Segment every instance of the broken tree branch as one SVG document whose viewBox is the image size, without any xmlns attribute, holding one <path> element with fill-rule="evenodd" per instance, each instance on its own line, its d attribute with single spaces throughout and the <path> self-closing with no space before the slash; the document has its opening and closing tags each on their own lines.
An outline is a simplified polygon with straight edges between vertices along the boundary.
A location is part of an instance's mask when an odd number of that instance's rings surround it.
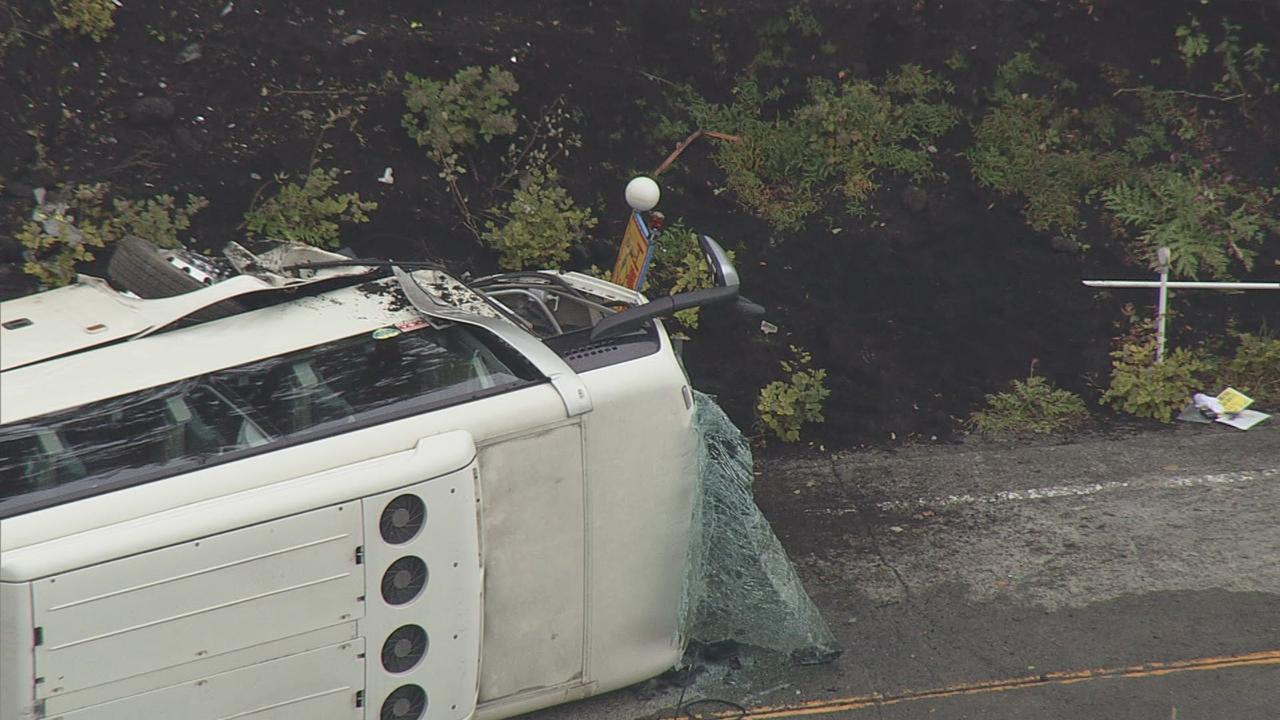
<svg viewBox="0 0 1280 720">
<path fill-rule="evenodd" d="M 687 147 L 703 135 L 728 142 L 738 142 L 742 140 L 740 136 L 724 133 L 699 129 L 692 133 L 682 141 L 675 148 L 659 166 L 653 171 L 652 176 L 657 177 L 667 170 L 670 166 Z"/>
</svg>

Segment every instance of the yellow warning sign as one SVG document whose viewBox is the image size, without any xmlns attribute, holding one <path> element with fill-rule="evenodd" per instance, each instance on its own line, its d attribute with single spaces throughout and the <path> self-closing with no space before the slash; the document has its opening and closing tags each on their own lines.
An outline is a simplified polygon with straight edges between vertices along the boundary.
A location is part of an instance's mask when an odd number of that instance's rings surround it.
<svg viewBox="0 0 1280 720">
<path fill-rule="evenodd" d="M 612 282 L 633 290 L 639 290 L 643 283 L 650 257 L 650 237 L 638 213 L 632 213 L 627 225 L 616 261 L 612 271 Z"/>
</svg>

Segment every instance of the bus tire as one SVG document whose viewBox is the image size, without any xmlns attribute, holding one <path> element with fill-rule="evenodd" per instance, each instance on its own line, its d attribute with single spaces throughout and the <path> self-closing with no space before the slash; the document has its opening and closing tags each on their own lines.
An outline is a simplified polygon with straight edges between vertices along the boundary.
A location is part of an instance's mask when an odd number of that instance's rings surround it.
<svg viewBox="0 0 1280 720">
<path fill-rule="evenodd" d="M 161 250 L 147 240 L 134 236 L 127 236 L 118 242 L 107 266 L 107 277 L 112 285 L 145 299 L 165 298 L 183 294 L 202 288 L 203 284 L 168 262 Z M 191 317 L 201 320 L 212 320 L 243 312 L 243 306 L 235 300 L 225 300 L 193 313 Z"/>
</svg>

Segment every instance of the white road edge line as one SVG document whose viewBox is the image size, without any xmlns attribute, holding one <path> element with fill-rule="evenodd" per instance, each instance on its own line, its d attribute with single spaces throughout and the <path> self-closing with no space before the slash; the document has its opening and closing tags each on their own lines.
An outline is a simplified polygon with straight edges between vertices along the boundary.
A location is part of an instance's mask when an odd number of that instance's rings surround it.
<svg viewBox="0 0 1280 720">
<path fill-rule="evenodd" d="M 911 511 L 924 508 L 937 509 L 960 505 L 980 505 L 1070 497 L 1089 496 L 1119 490 L 1146 490 L 1230 485 L 1243 482 L 1280 477 L 1280 467 L 1256 471 L 1241 471 L 1195 476 L 1153 476 L 1127 481 L 1115 481 L 1077 485 L 1054 486 L 1021 490 L 1008 490 L 982 495 L 965 494 L 880 502 L 875 505 L 878 510 L 890 512 Z M 857 507 L 813 509 L 810 514 L 841 515 L 859 512 Z"/>
</svg>

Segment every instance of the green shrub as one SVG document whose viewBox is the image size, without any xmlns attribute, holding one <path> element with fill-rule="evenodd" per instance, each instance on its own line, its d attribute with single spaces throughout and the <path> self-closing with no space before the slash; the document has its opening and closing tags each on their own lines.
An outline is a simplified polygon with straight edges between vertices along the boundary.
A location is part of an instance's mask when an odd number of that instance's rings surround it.
<svg viewBox="0 0 1280 720">
<path fill-rule="evenodd" d="M 530 170 L 527 187 L 517 190 L 505 205 L 496 211 L 502 224 L 486 221 L 482 239 L 500 253 L 499 264 L 502 268 L 512 270 L 531 268 L 559 267 L 568 257 L 569 248 L 597 224 L 589 209 L 578 207 L 560 183 L 558 174 L 552 167 Z"/>
<path fill-rule="evenodd" d="M 90 37 L 96 41 L 101 41 L 114 26 L 114 14 L 118 6 L 112 0 L 52 0 L 56 24 L 67 31 Z"/>
<path fill-rule="evenodd" d="M 1143 339 L 1126 342 L 1111 354 L 1113 359 L 1110 386 L 1102 397 L 1102 402 L 1132 415 L 1170 422 L 1175 414 L 1189 402 L 1192 394 L 1202 389 L 1204 377 L 1212 367 L 1199 354 L 1180 348 L 1166 354 L 1162 363 L 1154 363 L 1156 343 L 1154 336 Z"/>
<path fill-rule="evenodd" d="M 127 235 L 136 235 L 162 247 L 179 247 L 181 243 L 177 233 L 190 227 L 190 218 L 209 204 L 203 197 L 191 195 L 182 207 L 178 207 L 172 195 L 163 194 L 140 202 L 116 198 L 112 204 L 113 211 L 107 210 L 105 201 L 109 187 L 104 183 L 78 185 L 67 194 L 66 209 L 28 222 L 19 230 L 17 238 L 26 250 L 27 259 L 22 269 L 48 286 L 61 286 L 75 280 L 76 264 L 94 260 L 94 248 L 102 248 Z M 49 232 L 45 227 L 45 220 L 55 221 Z"/>
<path fill-rule="evenodd" d="M 1241 334 L 1239 345 L 1233 357 L 1225 363 L 1222 384 L 1233 387 L 1254 398 L 1256 402 L 1271 406 L 1280 405 L 1280 338 L 1248 334 Z"/>
<path fill-rule="evenodd" d="M 1246 270 L 1251 269 L 1256 250 L 1264 241 L 1268 230 L 1280 232 L 1280 218 L 1268 212 L 1269 196 L 1264 191 L 1242 187 L 1232 181 L 1206 177 L 1199 168 L 1159 167 L 1142 172 L 1132 182 L 1122 182 L 1102 192 L 1103 203 L 1120 221 L 1136 231 L 1140 255 L 1151 258 L 1153 267 L 1156 249 L 1164 245 L 1171 249 L 1171 273 L 1193 279 L 1203 271 L 1216 278 L 1230 277 L 1229 267 L 1235 260 Z"/>
<path fill-rule="evenodd" d="M 274 239 L 299 242 L 317 246 L 336 247 L 339 243 L 339 222 L 362 223 L 368 221 L 367 213 L 377 209 L 377 202 L 361 200 L 359 193 L 329 194 L 337 181 L 338 169 L 312 169 L 300 185 L 296 182 L 281 185 L 277 194 L 247 211 L 244 217 L 246 226 L 251 235 L 255 233 Z M 276 181 L 282 184 L 288 176 L 278 175 Z"/>
<path fill-rule="evenodd" d="M 510 135 L 516 131 L 516 115 L 507 98 L 520 88 L 511 73 L 497 66 L 491 66 L 485 71 L 476 65 L 458 71 L 449 81 L 439 81 L 406 73 L 405 78 L 408 85 L 403 94 L 408 111 L 402 117 L 402 125 L 418 145 L 426 148 L 430 158 L 442 167 L 441 176 L 452 181 L 465 172 L 459 160 L 460 151 L 481 139 L 488 141 L 499 135 Z"/>
<path fill-rule="evenodd" d="M 784 442 L 798 441 L 802 426 L 806 423 L 823 422 L 822 405 L 831 392 L 824 385 L 826 370 L 810 368 L 811 357 L 809 353 L 792 346 L 793 359 L 781 361 L 782 371 L 788 376 L 786 380 L 771 382 L 760 390 L 756 406 L 757 415 L 762 425 Z"/>
<path fill-rule="evenodd" d="M 863 80 L 848 80 L 838 86 L 820 77 L 810 80 L 806 101 L 785 118 L 765 114 L 765 104 L 778 98 L 777 92 L 764 93 L 753 78 L 742 79 L 734 89 L 734 103 L 716 106 L 691 95 L 687 100 L 689 111 L 698 127 L 737 135 L 738 141 L 717 143 L 713 159 L 726 174 L 727 185 L 741 204 L 780 230 L 796 230 L 821 207 L 829 193 L 842 195 L 851 214 L 864 214 L 868 196 L 879 187 L 878 174 L 891 171 L 919 180 L 935 175 L 930 145 L 958 121 L 959 111 L 939 98 L 952 90 L 949 85 L 910 64 L 893 73 L 879 86 Z"/>
<path fill-rule="evenodd" d="M 980 432 L 995 434 L 1017 432 L 1052 433 L 1071 429 L 1079 426 L 1088 419 L 1088 412 L 1082 399 L 1071 392 L 1053 388 L 1044 378 L 1032 375 L 1025 382 L 1013 380 L 1008 391 L 986 395 L 987 409 L 974 412 L 969 419 L 970 425 Z"/>
</svg>

